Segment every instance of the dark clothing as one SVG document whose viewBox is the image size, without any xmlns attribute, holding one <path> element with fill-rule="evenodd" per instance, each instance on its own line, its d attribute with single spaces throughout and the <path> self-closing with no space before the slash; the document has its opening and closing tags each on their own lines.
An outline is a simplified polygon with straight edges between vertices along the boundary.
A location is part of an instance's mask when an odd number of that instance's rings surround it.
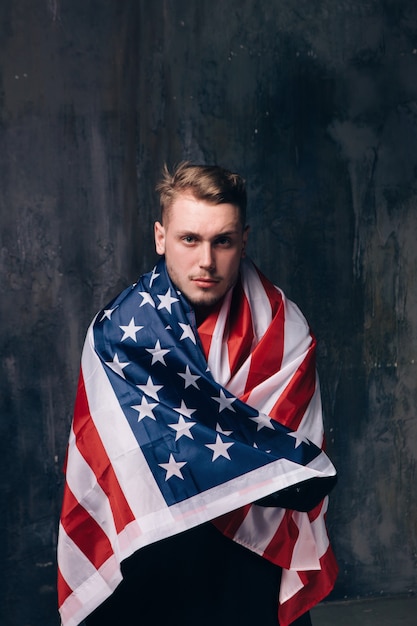
<svg viewBox="0 0 417 626">
<path fill-rule="evenodd" d="M 101 605 L 86 621 L 87 626 L 168 626 L 278 626 L 278 595 L 281 569 L 249 550 L 224 537 L 212 524 L 207 523 L 188 531 L 146 547 L 140 550 L 122 564 L 124 580 L 108 600 Z M 311 626 L 310 616 L 306 614 L 293 624 L 297 626 Z"/>
</svg>

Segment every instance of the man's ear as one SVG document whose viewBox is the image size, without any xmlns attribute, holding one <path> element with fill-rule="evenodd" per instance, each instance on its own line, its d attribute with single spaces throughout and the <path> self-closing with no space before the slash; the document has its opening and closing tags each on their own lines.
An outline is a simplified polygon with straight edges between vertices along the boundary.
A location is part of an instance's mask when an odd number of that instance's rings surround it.
<svg viewBox="0 0 417 626">
<path fill-rule="evenodd" d="M 163 255 L 165 252 L 165 229 L 160 222 L 156 221 L 154 225 L 154 231 L 155 245 L 156 251 L 159 255 Z"/>
</svg>

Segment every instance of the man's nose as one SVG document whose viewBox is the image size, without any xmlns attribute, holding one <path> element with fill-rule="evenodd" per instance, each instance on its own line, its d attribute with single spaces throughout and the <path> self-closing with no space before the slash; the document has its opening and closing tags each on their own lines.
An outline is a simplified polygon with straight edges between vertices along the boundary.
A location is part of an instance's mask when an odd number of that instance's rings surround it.
<svg viewBox="0 0 417 626">
<path fill-rule="evenodd" d="M 215 261 L 213 252 L 211 244 L 207 242 L 201 245 L 200 252 L 200 267 L 206 269 L 213 269 L 215 266 Z"/>
</svg>

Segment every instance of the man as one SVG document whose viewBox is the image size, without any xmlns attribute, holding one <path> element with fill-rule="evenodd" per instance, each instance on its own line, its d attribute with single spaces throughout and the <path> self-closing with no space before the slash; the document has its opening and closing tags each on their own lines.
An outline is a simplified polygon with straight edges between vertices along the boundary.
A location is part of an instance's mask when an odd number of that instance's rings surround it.
<svg viewBox="0 0 417 626">
<path fill-rule="evenodd" d="M 311 625 L 308 610 L 331 591 L 337 571 L 324 524 L 328 492 L 335 482 L 335 469 L 321 449 L 323 438 L 320 397 L 314 362 L 315 341 L 300 311 L 245 258 L 247 238 L 245 184 L 241 177 L 217 166 L 198 166 L 182 163 L 171 176 L 167 169 L 157 188 L 161 197 L 162 219 L 155 224 L 155 249 L 162 258 L 156 267 L 118 297 L 96 317 L 87 335 L 68 455 L 67 476 L 58 547 L 60 612 L 65 626 L 74 626 L 86 617 L 89 625 L 101 624 L 195 626 L 260 623 L 264 626 Z"/>
</svg>

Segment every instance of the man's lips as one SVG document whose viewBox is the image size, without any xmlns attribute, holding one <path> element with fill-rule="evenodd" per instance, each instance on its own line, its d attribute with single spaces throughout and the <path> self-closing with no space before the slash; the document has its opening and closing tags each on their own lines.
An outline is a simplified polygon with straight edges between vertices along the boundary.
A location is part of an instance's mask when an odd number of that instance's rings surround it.
<svg viewBox="0 0 417 626">
<path fill-rule="evenodd" d="M 221 281 L 217 278 L 209 277 L 200 277 L 196 276 L 198 277 L 193 277 L 191 278 L 192 282 L 196 284 L 201 287 L 209 287 L 217 284 Z"/>
</svg>

